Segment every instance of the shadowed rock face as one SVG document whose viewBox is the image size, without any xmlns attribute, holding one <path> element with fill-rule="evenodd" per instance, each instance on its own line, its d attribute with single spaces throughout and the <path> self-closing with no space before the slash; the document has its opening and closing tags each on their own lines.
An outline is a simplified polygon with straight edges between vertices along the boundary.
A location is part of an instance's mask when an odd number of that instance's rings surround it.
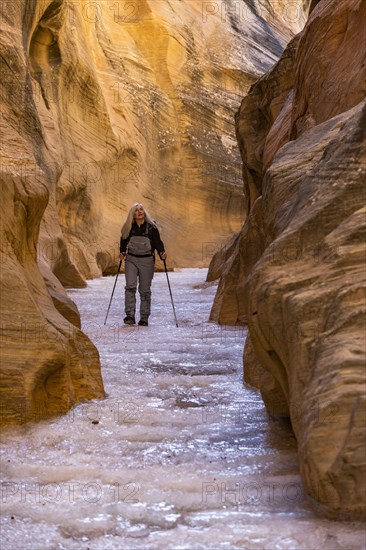
<svg viewBox="0 0 366 550">
<path fill-rule="evenodd" d="M 291 44 L 273 70 L 256 83 L 243 102 L 237 117 L 237 133 L 243 159 L 248 215 L 237 244 L 236 254 L 224 266 L 212 317 L 232 323 L 248 322 L 250 335 L 244 351 L 245 380 L 260 388 L 268 411 L 272 414 L 289 415 L 298 441 L 300 466 L 306 489 L 331 517 L 365 518 L 365 385 L 365 233 L 366 111 L 365 92 L 366 72 L 365 3 L 357 0 L 345 0 L 336 3 L 324 0 L 315 6 L 300 37 Z M 231 277 L 233 267 L 237 275 L 237 282 Z M 261 133 L 252 132 L 259 125 Z"/>
<path fill-rule="evenodd" d="M 61 173 L 62 155 L 45 141 L 45 131 L 33 100 L 27 53 L 27 37 L 32 34 L 32 26 L 23 10 L 23 4 L 14 2 L 3 15 L 2 58 L 4 65 L 1 82 L 3 103 L 2 139 L 1 226 L 1 309 L 2 332 L 1 343 L 1 422 L 19 423 L 66 412 L 75 402 L 104 396 L 97 349 L 80 330 L 80 321 L 77 309 L 47 265 L 37 254 L 37 244 L 42 218 L 55 191 L 53 183 Z M 52 63 L 55 68 L 59 60 L 58 48 L 52 48 Z M 60 232 L 54 205 L 53 209 L 55 230 Z M 40 40 L 51 44 L 51 37 L 46 33 Z"/>
</svg>

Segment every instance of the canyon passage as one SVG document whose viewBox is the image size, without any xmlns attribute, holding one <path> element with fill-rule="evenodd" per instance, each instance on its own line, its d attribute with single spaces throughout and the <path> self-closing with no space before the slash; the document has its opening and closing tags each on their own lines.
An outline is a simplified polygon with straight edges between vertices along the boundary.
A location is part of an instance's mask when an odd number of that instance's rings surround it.
<svg viewBox="0 0 366 550">
<path fill-rule="evenodd" d="M 2 440 L 2 549 L 129 548 L 361 549 L 366 546 L 360 521 L 366 518 L 365 382 L 366 102 L 366 4 L 365 0 L 3 0 L 0 5 L 1 199 L 0 237 L 1 271 L 1 362 L 0 381 Z M 156 273 L 153 283 L 153 315 L 148 327 L 123 327 L 123 273 L 120 277 L 107 325 L 102 324 L 119 262 L 120 229 L 133 202 L 141 202 L 157 221 L 166 248 L 179 325 L 175 324 L 164 273 Z"/>
</svg>

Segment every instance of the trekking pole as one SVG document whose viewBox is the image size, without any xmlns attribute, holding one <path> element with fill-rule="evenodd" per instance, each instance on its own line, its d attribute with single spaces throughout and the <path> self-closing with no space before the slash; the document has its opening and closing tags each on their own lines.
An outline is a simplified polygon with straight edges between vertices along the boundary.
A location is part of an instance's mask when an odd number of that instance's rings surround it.
<svg viewBox="0 0 366 550">
<path fill-rule="evenodd" d="M 114 285 L 112 293 L 109 304 L 108 309 L 105 320 L 104 325 L 106 324 L 106 323 L 110 308 L 117 281 L 119 273 L 122 263 L 122 259 L 121 259 L 119 264 L 117 274 Z"/>
<path fill-rule="evenodd" d="M 176 327 L 178 327 L 178 323 L 176 314 L 173 299 L 170 284 L 169 280 L 168 275 L 166 264 L 165 258 L 163 261 L 164 263 L 165 271 L 167 279 L 170 295 L 173 309 L 176 325 Z"/>
</svg>

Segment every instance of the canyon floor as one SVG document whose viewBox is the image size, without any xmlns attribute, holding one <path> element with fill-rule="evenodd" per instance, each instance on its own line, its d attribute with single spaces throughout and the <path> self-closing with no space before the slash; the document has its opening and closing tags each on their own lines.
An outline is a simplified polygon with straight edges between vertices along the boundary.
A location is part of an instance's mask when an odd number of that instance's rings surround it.
<svg viewBox="0 0 366 550">
<path fill-rule="evenodd" d="M 318 515 L 305 495 L 299 474 L 295 439 L 287 422 L 268 418 L 258 391 L 243 386 L 242 355 L 245 332 L 243 327 L 218 326 L 207 322 L 216 287 L 205 283 L 206 269 L 185 269 L 169 274 L 179 325 L 175 326 L 165 273 L 156 273 L 153 282 L 153 310 L 149 327 L 124 327 L 123 322 L 124 275 L 119 277 L 107 325 L 104 320 L 114 281 L 111 277 L 89 281 L 85 289 L 68 291 L 80 310 L 84 331 L 98 347 L 107 397 L 103 400 L 80 404 L 63 417 L 3 429 L 1 450 L 2 492 L 1 550 L 30 550 L 185 549 L 312 550 L 365 549 L 365 533 L 363 524 L 330 521 Z"/>
</svg>

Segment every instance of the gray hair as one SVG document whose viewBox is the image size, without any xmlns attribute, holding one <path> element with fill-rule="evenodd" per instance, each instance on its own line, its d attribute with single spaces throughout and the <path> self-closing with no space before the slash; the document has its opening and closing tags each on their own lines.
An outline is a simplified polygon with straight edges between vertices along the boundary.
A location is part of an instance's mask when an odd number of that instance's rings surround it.
<svg viewBox="0 0 366 550">
<path fill-rule="evenodd" d="M 131 230 L 134 219 L 134 214 L 136 210 L 138 207 L 142 207 L 142 208 L 144 212 L 145 221 L 146 221 L 155 227 L 157 227 L 157 225 L 148 213 L 145 208 L 141 203 L 134 203 L 130 209 L 125 222 L 123 226 L 122 225 L 121 234 L 122 238 L 125 239 L 128 237 Z"/>
</svg>

